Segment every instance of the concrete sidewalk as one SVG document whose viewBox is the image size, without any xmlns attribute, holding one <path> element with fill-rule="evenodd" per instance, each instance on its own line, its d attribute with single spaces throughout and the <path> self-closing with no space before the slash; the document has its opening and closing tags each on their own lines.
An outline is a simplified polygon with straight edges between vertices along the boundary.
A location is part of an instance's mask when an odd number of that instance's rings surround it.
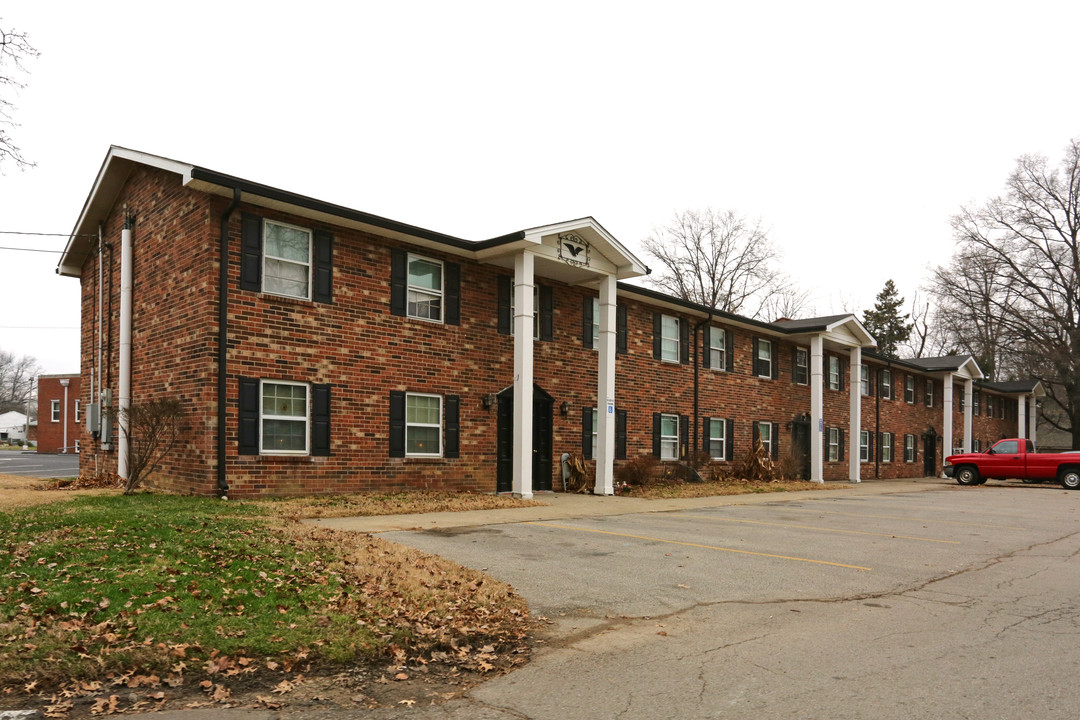
<svg viewBox="0 0 1080 720">
<path fill-rule="evenodd" d="M 474 511 L 312 519 L 303 521 L 320 526 L 357 532 L 378 533 L 394 531 L 454 528 L 573 518 L 673 511 L 709 507 L 757 504 L 811 498 L 868 496 L 926 490 L 930 485 L 955 486 L 954 480 L 936 478 L 872 479 L 856 484 L 845 482 L 828 482 L 823 490 L 767 493 L 755 493 L 697 498 L 661 499 L 648 499 L 620 496 L 596 496 L 584 494 L 547 493 L 535 495 L 535 499 L 549 504 L 541 506 Z"/>
</svg>

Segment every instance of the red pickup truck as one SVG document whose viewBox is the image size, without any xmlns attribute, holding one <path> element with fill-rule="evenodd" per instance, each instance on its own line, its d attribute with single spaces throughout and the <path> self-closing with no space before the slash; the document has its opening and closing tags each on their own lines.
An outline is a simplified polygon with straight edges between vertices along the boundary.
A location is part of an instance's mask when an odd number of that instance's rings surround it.
<svg viewBox="0 0 1080 720">
<path fill-rule="evenodd" d="M 944 469 L 946 476 L 955 478 L 959 485 L 975 485 L 984 483 L 988 479 L 1020 479 L 1026 482 L 1039 482 L 1056 479 L 1067 489 L 1080 489 L 1080 453 L 1037 453 L 1031 440 L 1019 438 L 999 440 L 985 452 L 954 455 L 945 458 Z"/>
</svg>

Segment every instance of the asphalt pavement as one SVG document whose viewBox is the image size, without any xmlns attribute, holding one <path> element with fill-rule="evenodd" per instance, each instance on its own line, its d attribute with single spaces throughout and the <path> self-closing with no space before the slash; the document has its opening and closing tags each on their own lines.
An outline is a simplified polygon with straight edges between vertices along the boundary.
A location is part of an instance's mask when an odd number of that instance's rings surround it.
<svg viewBox="0 0 1080 720">
<path fill-rule="evenodd" d="M 29 476 L 43 478 L 55 478 L 76 477 L 79 473 L 79 455 L 74 453 L 64 454 L 53 454 L 14 450 L 12 451 L 0 451 L 0 474 L 7 474 L 17 476 Z"/>
</svg>

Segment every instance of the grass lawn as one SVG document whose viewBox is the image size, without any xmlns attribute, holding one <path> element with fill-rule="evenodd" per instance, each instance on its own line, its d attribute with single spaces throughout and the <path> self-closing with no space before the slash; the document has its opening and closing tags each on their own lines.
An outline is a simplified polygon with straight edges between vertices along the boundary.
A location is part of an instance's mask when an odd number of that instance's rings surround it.
<svg viewBox="0 0 1080 720">
<path fill-rule="evenodd" d="M 123 496 L 115 493 L 0 511 L 0 707 L 24 707 L 31 697 L 53 717 L 73 717 L 88 709 L 79 696 L 95 697 L 99 712 L 123 710 L 234 702 L 244 687 L 262 688 L 261 702 L 268 708 L 287 702 L 293 690 L 315 675 L 356 667 L 379 668 L 368 680 L 399 683 L 421 669 L 443 667 L 450 676 L 509 668 L 526 658 L 528 619 L 525 603 L 506 585 L 459 565 L 367 536 L 329 531 L 280 519 L 274 504 L 150 494 Z M 380 690 L 369 682 L 357 696 L 371 700 Z"/>
</svg>

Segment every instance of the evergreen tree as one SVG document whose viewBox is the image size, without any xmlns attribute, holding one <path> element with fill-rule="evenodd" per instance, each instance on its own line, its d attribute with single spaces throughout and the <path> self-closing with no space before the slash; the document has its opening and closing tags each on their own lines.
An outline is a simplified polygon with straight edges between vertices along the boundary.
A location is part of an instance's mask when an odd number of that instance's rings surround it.
<svg viewBox="0 0 1080 720">
<path fill-rule="evenodd" d="M 900 297 L 893 281 L 889 278 L 882 291 L 876 296 L 874 308 L 863 312 L 863 323 L 868 332 L 876 338 L 879 352 L 887 357 L 896 358 L 898 346 L 909 339 L 913 327 L 909 313 L 900 314 L 904 303 L 904 298 Z"/>
</svg>

